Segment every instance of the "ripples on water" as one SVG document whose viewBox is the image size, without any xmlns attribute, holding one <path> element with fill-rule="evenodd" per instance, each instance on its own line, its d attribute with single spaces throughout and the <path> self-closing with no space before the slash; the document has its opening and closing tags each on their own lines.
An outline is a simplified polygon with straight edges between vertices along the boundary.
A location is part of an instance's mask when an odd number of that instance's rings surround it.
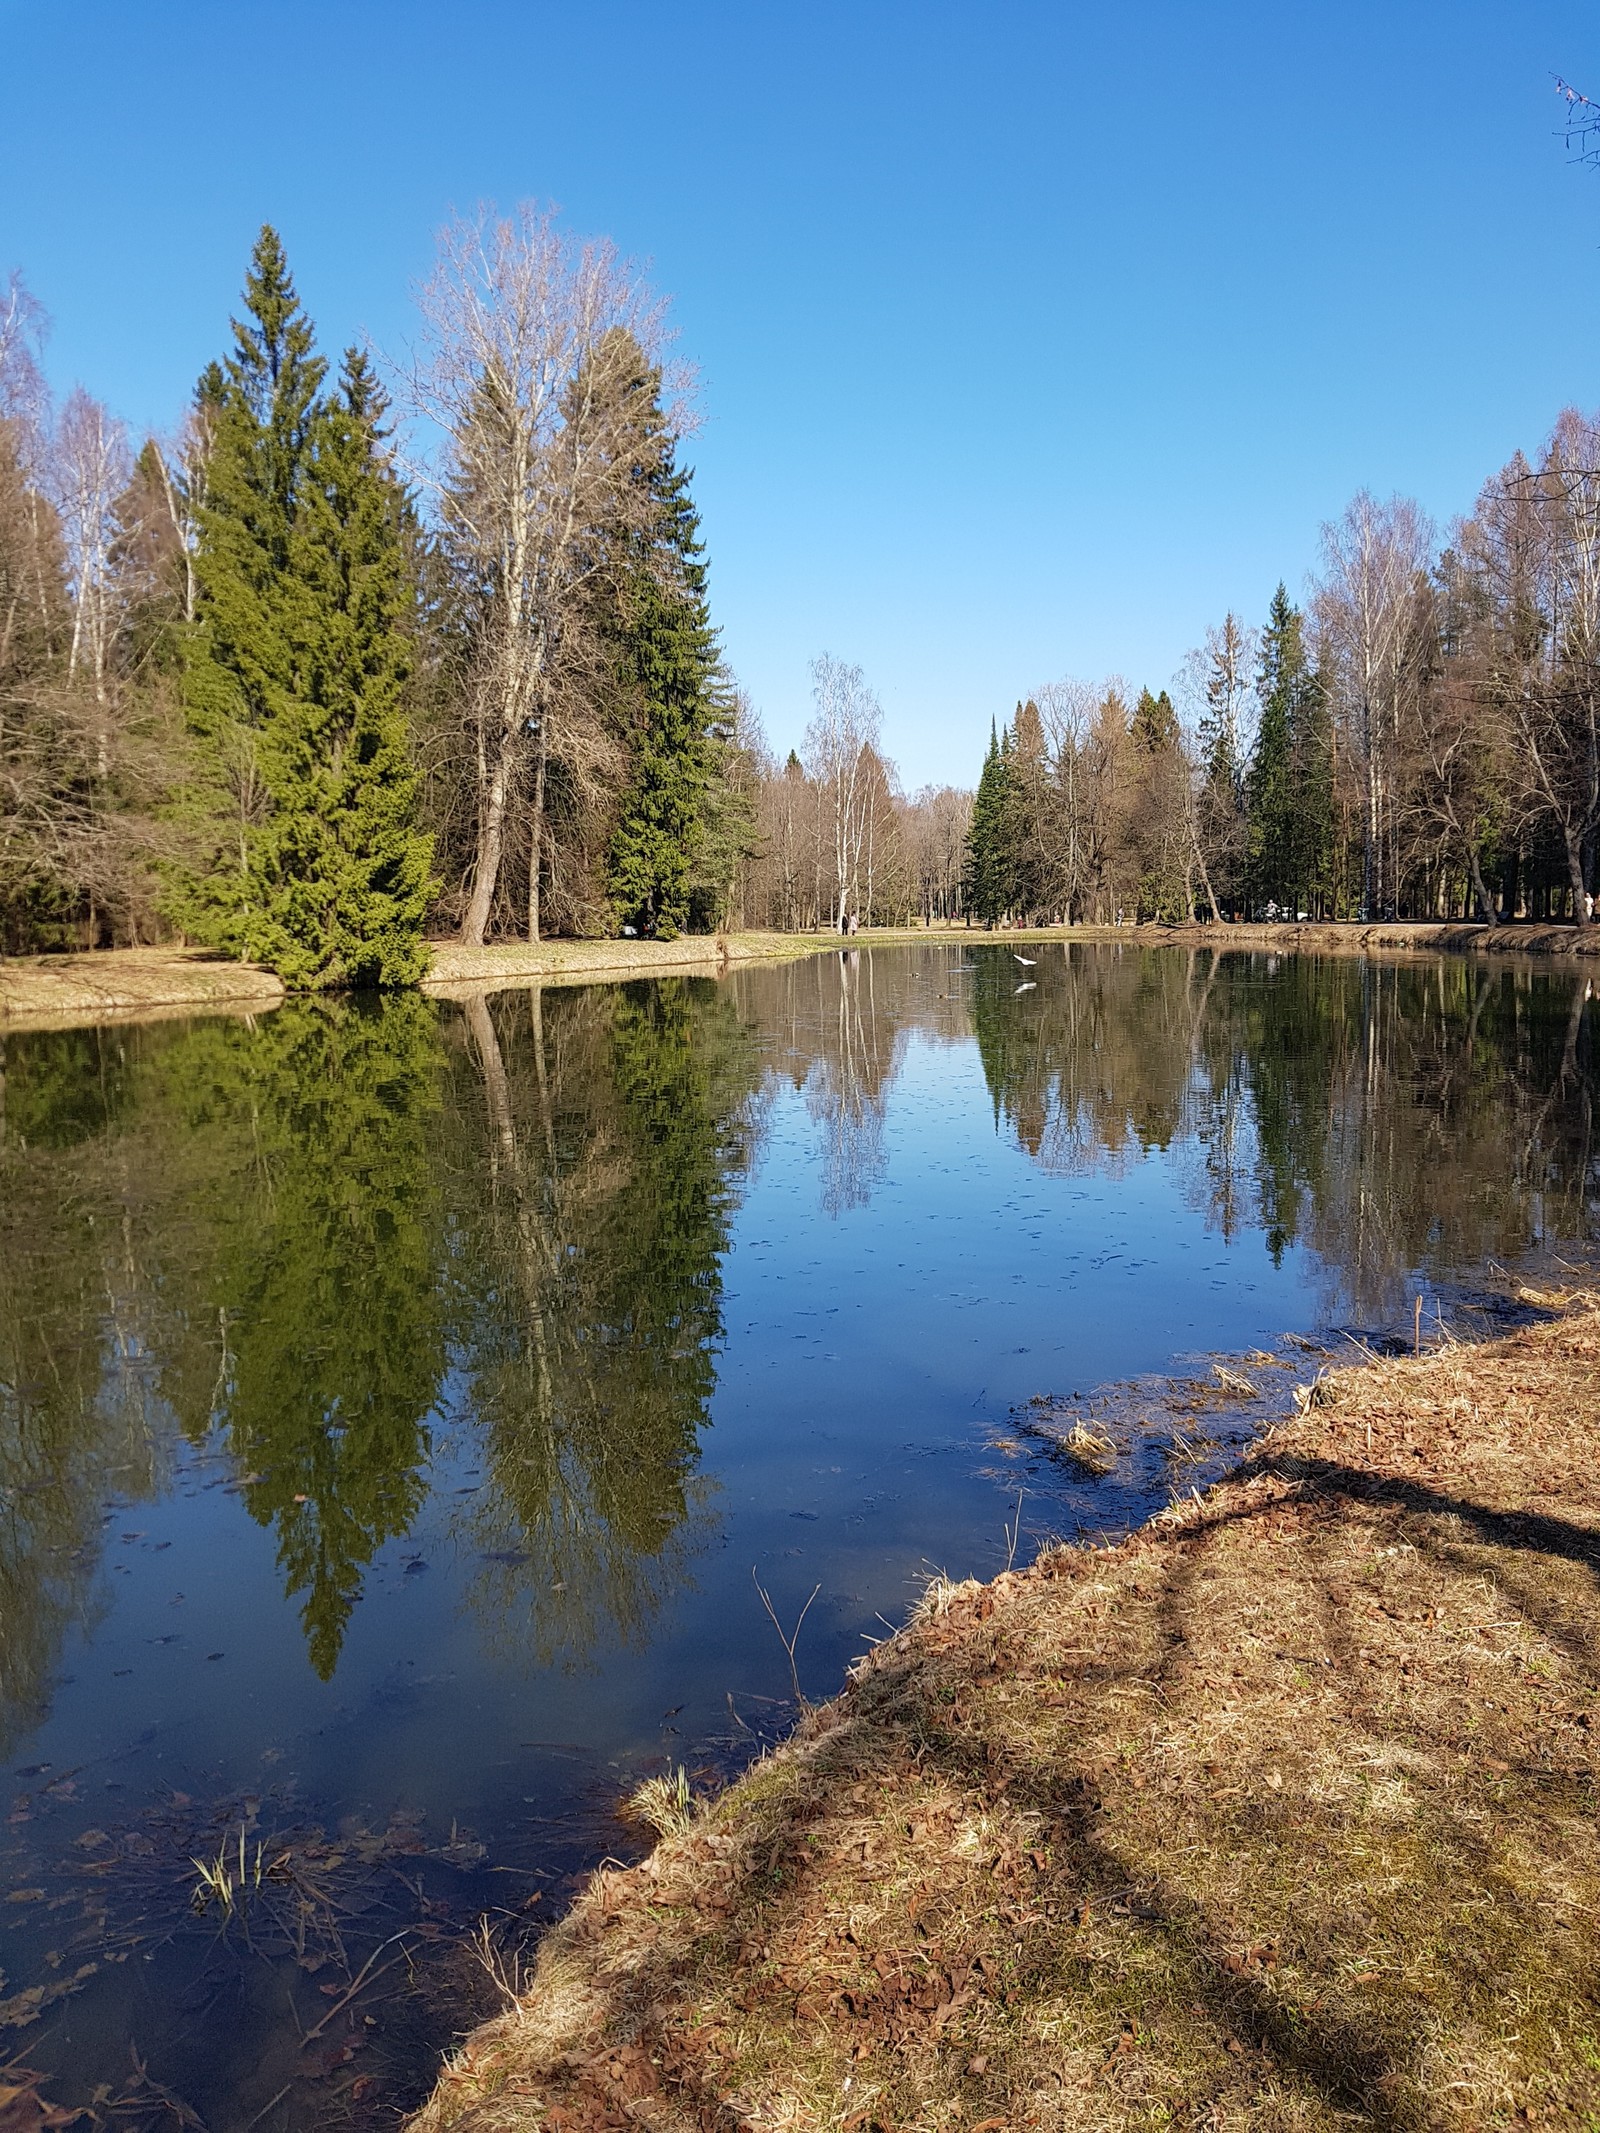
<svg viewBox="0 0 1600 2133">
<path fill-rule="evenodd" d="M 5 1044 L 0 1193 L 0 1736 L 10 1790 L 0 2034 L 61 2098 L 124 2128 L 173 2123 L 159 2083 L 214 2132 L 392 2122 L 456 2031 L 495 2004 L 463 1933 L 486 1910 L 509 1951 L 597 1856 L 631 1842 L 611 1809 L 646 1774 L 682 1763 L 711 1783 L 783 1727 L 789 1666 L 751 1583 L 754 1568 L 786 1622 L 820 1586 L 798 1650 L 804 1688 L 821 1696 L 933 1571 L 993 1573 L 1021 1492 L 1024 1556 L 1047 1534 L 1116 1530 L 1166 1499 L 1170 1425 L 1122 1431 L 1114 1470 L 1100 1477 L 1015 1427 L 1109 1384 L 1315 1328 L 1412 1329 L 1415 1304 L 1466 1331 L 1481 1270 L 1588 1245 L 1596 1228 L 1595 1047 L 1585 979 L 1525 968 L 1041 947 L 1024 993 L 1007 946 L 980 938 L 687 980 L 284 1007 L 268 1015 L 11 1037 Z M 191 1909 L 198 1858 L 239 1884 L 231 1908 Z"/>
</svg>

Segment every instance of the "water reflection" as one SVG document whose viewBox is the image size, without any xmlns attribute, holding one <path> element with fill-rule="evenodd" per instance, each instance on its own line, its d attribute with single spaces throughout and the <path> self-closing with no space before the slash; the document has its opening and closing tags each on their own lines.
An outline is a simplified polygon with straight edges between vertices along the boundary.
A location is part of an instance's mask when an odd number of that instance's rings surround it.
<svg viewBox="0 0 1600 2133">
<path fill-rule="evenodd" d="M 0 1607 L 0 1702 L 7 1741 L 39 1719 L 64 1636 L 105 1604 L 98 1567 L 103 1503 L 159 1494 L 176 1445 L 218 1435 L 234 1457 L 248 1514 L 271 1533 L 315 1673 L 331 1676 L 375 1558 L 418 1517 L 442 1431 L 476 1433 L 481 1483 L 460 1498 L 453 1533 L 473 1564 L 467 1597 L 487 1642 L 541 1664 L 582 1665 L 603 1636 L 637 1643 L 685 1572 L 708 1510 L 697 1472 L 723 1335 L 723 1257 L 775 1090 L 800 1091 L 814 1132 L 816 1197 L 834 1222 L 868 1205 L 889 1169 L 894 1091 L 911 1044 L 975 1048 L 998 1130 L 1046 1174 L 1114 1179 L 1154 1155 L 1176 1167 L 1187 1202 L 1225 1240 L 1258 1230 L 1274 1260 L 1308 1247 L 1323 1270 L 1327 1308 L 1395 1316 L 1418 1268 L 1465 1268 L 1594 1231 L 1594 1031 L 1585 979 L 1459 960 L 1414 966 L 1106 949 L 1040 949 L 1024 993 L 1008 948 L 981 942 L 914 953 L 828 955 L 728 979 L 506 993 L 450 1005 L 411 999 L 286 1007 L 263 1018 L 31 1036 L 9 1044 L 0 1153 Z"/>
<path fill-rule="evenodd" d="M 128 2037 L 220 2133 L 326 2123 L 300 2085 L 313 1983 L 187 1921 L 185 1863 L 228 1828 L 285 1823 L 303 1790 L 389 1879 L 389 1852 L 426 1862 L 429 1932 L 550 1877 L 559 1822 L 563 1873 L 617 1842 L 595 1819 L 628 1777 L 677 1757 L 738 1756 L 788 1681 L 748 1580 L 753 1561 L 791 1619 L 812 1588 L 807 1689 L 825 1689 L 933 1561 L 993 1570 L 1021 1471 L 994 1444 L 1019 1404 L 1334 1319 L 1410 1324 L 1413 1286 L 1596 1232 L 1595 1034 L 1586 981 L 1563 971 L 1046 946 L 1020 977 L 1007 943 L 978 939 L 646 984 L 284 1007 L 267 1016 L 13 1038 L 0 1059 L 0 1746 L 25 1764 L 6 1826 L 12 1879 L 57 1893 L 5 1916 L 6 2022 L 49 1994 L 48 2062 L 81 2100 L 125 2066 Z M 1144 1442 L 1107 1478 L 1029 1465 L 1037 1530 L 1098 1530 L 1165 1500 L 1171 1468 Z M 461 2014 L 396 1996 L 390 2067 L 419 2094 Z M 73 1963 L 49 1937 L 58 1895 L 77 1907 Z M 403 1921 L 373 1910 L 351 1971 Z"/>
<path fill-rule="evenodd" d="M 683 1566 L 699 1440 L 714 1385 L 728 1219 L 756 1137 L 759 1060 L 750 1029 L 727 994 L 708 981 L 674 980 L 608 989 L 512 992 L 467 1002 L 456 1031 L 452 1323 L 461 1379 L 455 1398 L 481 1427 L 492 1485 L 479 1491 L 461 1525 L 481 1557 L 473 1598 L 492 1640 L 540 1660 L 581 1661 L 604 1627 L 636 1641 Z"/>
<path fill-rule="evenodd" d="M 1455 959 L 1420 965 L 1191 953 L 1073 951 L 1040 966 L 1041 985 L 1019 1001 L 999 960 L 979 961 L 973 1023 L 998 1112 L 1041 1166 L 1060 1173 L 1115 1173 L 1148 1152 L 1175 1150 L 1192 1200 L 1223 1239 L 1259 1229 L 1275 1261 L 1295 1242 L 1310 1246 L 1326 1268 L 1329 1306 L 1379 1320 L 1396 1315 L 1417 1269 L 1467 1270 L 1553 1240 L 1586 1240 L 1595 1223 L 1595 1051 L 1588 979 Z"/>
</svg>

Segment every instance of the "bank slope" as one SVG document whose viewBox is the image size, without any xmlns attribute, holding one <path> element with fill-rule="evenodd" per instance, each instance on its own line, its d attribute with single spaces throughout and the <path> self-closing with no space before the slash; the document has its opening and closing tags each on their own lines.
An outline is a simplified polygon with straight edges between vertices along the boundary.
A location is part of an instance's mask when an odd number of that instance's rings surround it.
<svg viewBox="0 0 1600 2133">
<path fill-rule="evenodd" d="M 450 2128 L 1150 2128 L 1492 2127 L 1533 2118 L 1592 2128 L 1600 2111 L 1600 1870 L 1594 1839 L 1600 1568 L 1600 1318 L 1591 1299 L 1567 1299 L 1559 1317 L 1491 1346 L 1350 1370 L 1327 1382 L 1326 1402 L 1276 1432 L 1235 1476 L 1112 1551 L 1057 1550 L 1027 1573 L 932 1591 L 911 1628 L 867 1658 L 844 1694 L 638 1868 L 602 1871 L 542 1947 L 532 1992 L 453 2057 L 413 2133 Z"/>
</svg>

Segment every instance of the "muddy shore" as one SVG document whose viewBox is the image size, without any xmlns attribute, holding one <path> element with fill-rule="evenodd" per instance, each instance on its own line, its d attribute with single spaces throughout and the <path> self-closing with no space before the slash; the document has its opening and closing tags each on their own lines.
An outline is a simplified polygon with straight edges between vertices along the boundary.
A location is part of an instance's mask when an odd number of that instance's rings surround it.
<svg viewBox="0 0 1600 2133">
<path fill-rule="evenodd" d="M 1593 1841 L 1599 1730 L 1600 1300 L 1525 1294 L 1544 1321 L 1495 1343 L 1339 1370 L 1203 1499 L 1187 1496 L 1118 1548 L 1048 1550 L 1030 1570 L 930 1591 L 909 1627 L 865 1657 L 841 1697 L 808 1715 L 790 1742 L 668 1834 L 639 1867 L 602 1870 L 540 1948 L 531 1990 L 455 2052 L 413 2129 L 923 2128 L 1425 2128 L 1600 2123 L 1600 1863 Z"/>
</svg>

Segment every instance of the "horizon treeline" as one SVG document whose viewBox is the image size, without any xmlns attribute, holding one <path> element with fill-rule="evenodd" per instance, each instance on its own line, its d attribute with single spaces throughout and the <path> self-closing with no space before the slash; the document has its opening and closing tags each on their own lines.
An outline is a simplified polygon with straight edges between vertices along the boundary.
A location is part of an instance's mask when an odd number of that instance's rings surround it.
<svg viewBox="0 0 1600 2133">
<path fill-rule="evenodd" d="M 80 387 L 55 408 L 41 376 L 44 315 L 17 276 L 0 296 L 0 950 L 11 953 L 185 939 L 268 963 L 299 988 L 405 984 L 421 972 L 427 932 L 485 939 L 631 930 L 658 938 L 719 924 L 753 844 L 757 780 L 739 741 L 740 701 L 720 657 L 683 443 L 687 410 L 666 363 L 663 308 L 608 243 L 573 239 L 529 207 L 449 226 L 424 291 L 415 361 L 388 388 L 359 348 L 329 365 L 271 228 L 256 242 L 230 349 L 203 372 L 177 435 L 132 447 L 124 426 Z M 426 464 L 406 464 L 396 439 L 401 416 L 431 444 Z"/>
<path fill-rule="evenodd" d="M 1302 917 L 1592 921 L 1600 846 L 1600 418 L 1566 410 L 1533 460 L 1519 453 L 1489 481 L 1445 545 L 1415 501 L 1360 494 L 1322 534 L 1320 567 L 1303 610 L 1280 584 L 1259 630 L 1230 612 L 1188 659 L 1172 693 L 1064 682 L 1035 692 L 992 737 L 975 798 L 965 874 L 967 908 L 990 925 L 1011 918 L 1108 921 Z"/>
</svg>

